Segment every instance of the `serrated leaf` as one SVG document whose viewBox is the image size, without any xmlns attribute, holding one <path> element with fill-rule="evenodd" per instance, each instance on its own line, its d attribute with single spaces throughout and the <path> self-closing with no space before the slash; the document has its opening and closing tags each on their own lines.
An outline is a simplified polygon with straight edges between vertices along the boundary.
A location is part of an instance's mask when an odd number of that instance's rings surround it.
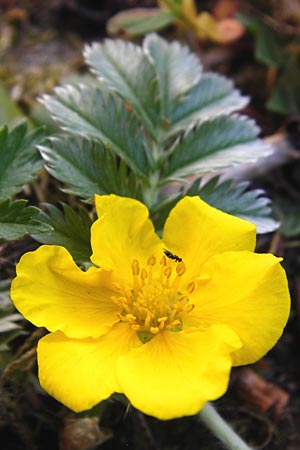
<svg viewBox="0 0 300 450">
<path fill-rule="evenodd" d="M 177 140 L 170 151 L 171 155 L 165 170 L 165 176 L 168 178 L 177 178 L 200 174 L 222 169 L 242 163 L 253 162 L 260 157 L 267 156 L 271 150 L 269 146 L 263 141 L 257 138 L 259 130 L 253 121 L 243 116 L 234 115 L 229 117 L 223 116 L 201 123 L 196 127 L 187 131 L 181 138 Z"/>
<path fill-rule="evenodd" d="M 172 111 L 175 106 L 175 100 L 184 94 L 194 86 L 200 79 L 202 70 L 202 66 L 196 55 L 190 52 L 187 46 L 183 46 L 178 42 L 169 43 L 154 33 L 145 37 L 143 45 L 144 52 L 146 53 L 153 63 L 157 74 L 159 89 L 161 108 L 161 113 L 162 117 L 170 120 Z"/>
<path fill-rule="evenodd" d="M 233 184 L 232 180 L 228 180 L 220 182 L 218 177 L 214 177 L 207 182 L 203 186 L 199 187 L 199 180 L 196 181 L 186 193 L 186 195 L 198 195 L 210 205 L 227 213 L 249 221 L 255 224 L 257 228 L 257 233 L 263 234 L 271 232 L 275 230 L 279 227 L 279 223 L 273 218 L 270 198 L 265 197 L 265 192 L 261 189 L 256 189 L 248 190 L 250 182 L 242 182 L 238 184 Z"/>
<path fill-rule="evenodd" d="M 300 210 L 297 202 L 293 201 L 292 202 L 289 198 L 276 196 L 273 201 L 274 208 L 281 221 L 280 230 L 283 235 L 287 237 L 292 238 L 296 237 L 300 235 Z"/>
<path fill-rule="evenodd" d="M 155 140 L 158 118 L 158 92 L 156 74 L 153 66 L 147 58 L 140 47 L 130 42 L 125 42 L 121 40 L 112 40 L 108 39 L 103 44 L 97 43 L 85 47 L 84 52 L 84 57 L 94 73 L 122 98 L 131 105 L 141 121 L 150 134 Z"/>
<path fill-rule="evenodd" d="M 27 133 L 27 126 L 24 121 L 10 131 L 5 124 L 0 130 L 0 200 L 4 200 L 21 191 L 24 184 L 30 183 L 42 167 L 42 161 L 38 152 L 35 147 L 40 142 L 43 137 L 43 133 L 40 129 Z"/>
<path fill-rule="evenodd" d="M 38 208 L 31 206 L 26 206 L 27 202 L 26 200 L 20 200 L 10 201 L 8 199 L 0 202 L 0 238 L 9 241 L 18 239 L 27 234 L 31 234 L 35 232 L 43 233 L 49 230 L 49 226 L 40 222 L 37 218 L 40 211 Z"/>
<path fill-rule="evenodd" d="M 11 314 L 4 317 L 0 318 L 0 333 L 2 333 L 18 329 L 20 329 L 20 327 L 16 322 L 21 320 L 23 319 L 21 315 L 17 313 L 13 314 Z"/>
<path fill-rule="evenodd" d="M 110 35 L 124 35 L 128 37 L 136 37 L 153 31 L 157 31 L 173 23 L 174 17 L 172 14 L 159 8 L 134 8 L 129 10 L 120 12 L 108 20 L 107 25 L 107 30 Z"/>
<path fill-rule="evenodd" d="M 141 199 L 141 191 L 137 181 L 134 175 L 122 161 L 118 162 L 114 154 L 103 147 L 100 143 L 91 141 L 87 139 L 82 139 L 70 137 L 62 139 L 52 138 L 48 140 L 47 145 L 39 146 L 39 149 L 45 162 L 45 167 L 50 174 L 67 185 L 64 191 L 81 197 L 87 200 L 92 200 L 95 194 L 109 194 L 113 193 L 117 195 L 131 197 Z"/>
<path fill-rule="evenodd" d="M 203 182 L 201 177 L 194 181 L 190 187 L 186 190 L 181 189 L 180 193 L 170 194 L 154 213 L 158 218 L 156 225 L 158 229 L 162 229 L 165 221 L 171 210 L 182 197 L 187 196 L 199 196 L 206 202 L 212 206 L 224 212 L 251 222 L 256 225 L 258 234 L 270 233 L 279 227 L 279 222 L 274 219 L 270 199 L 265 196 L 265 192 L 261 189 L 255 189 L 249 190 L 249 182 L 242 182 L 238 184 L 234 184 L 232 180 L 221 181 L 217 175 L 206 182 Z"/>
<path fill-rule="evenodd" d="M 221 115 L 228 115 L 246 106 L 249 100 L 247 96 L 242 96 L 238 90 L 234 88 L 233 83 L 228 79 L 220 75 L 211 73 L 206 73 L 187 95 L 178 103 L 172 112 L 170 119 L 171 125 L 168 134 L 171 135 L 186 128 L 199 121 L 205 121 Z"/>
<path fill-rule="evenodd" d="M 69 206 L 63 203 L 63 212 L 54 206 L 49 204 L 47 207 L 47 212 L 40 212 L 38 219 L 46 225 L 50 226 L 50 230 L 46 233 L 32 233 L 32 237 L 43 244 L 60 245 L 64 247 L 70 252 L 74 259 L 80 262 L 89 261 L 92 252 L 90 242 L 90 230 L 92 222 L 87 212 L 83 207 L 76 211 Z"/>
<path fill-rule="evenodd" d="M 104 146 L 109 148 L 117 155 L 122 158 L 131 169 L 139 175 L 146 176 L 150 170 L 149 165 L 149 160 L 151 160 L 151 155 L 149 150 L 146 146 L 146 139 L 135 116 L 127 112 L 121 100 L 104 90 L 97 87 L 81 85 L 76 87 L 68 85 L 56 89 L 57 97 L 45 95 L 42 100 L 55 119 L 60 123 L 64 129 L 76 135 L 99 140 Z"/>
</svg>

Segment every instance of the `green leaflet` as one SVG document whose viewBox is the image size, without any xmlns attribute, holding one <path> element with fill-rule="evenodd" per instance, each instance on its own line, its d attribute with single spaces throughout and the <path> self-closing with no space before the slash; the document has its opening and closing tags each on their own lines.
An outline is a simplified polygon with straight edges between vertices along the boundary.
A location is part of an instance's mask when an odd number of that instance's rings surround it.
<svg viewBox="0 0 300 450">
<path fill-rule="evenodd" d="M 78 196 L 89 201 L 93 200 L 95 194 L 108 194 L 113 193 L 117 195 L 126 196 L 141 199 L 140 187 L 133 172 L 132 173 L 122 160 L 119 163 L 113 153 L 106 149 L 98 142 L 93 142 L 87 139 L 82 139 L 73 137 L 63 138 L 50 138 L 46 144 L 38 147 L 45 162 L 45 166 L 49 173 L 67 185 L 64 191 Z"/>
<path fill-rule="evenodd" d="M 185 191 L 185 195 L 194 196 L 199 196 L 210 205 L 227 213 L 249 221 L 255 224 L 257 228 L 257 233 L 260 234 L 271 232 L 275 230 L 279 227 L 279 223 L 275 219 L 272 211 L 270 199 L 266 197 L 264 191 L 260 189 L 255 189 L 249 190 L 249 182 L 241 182 L 236 184 L 231 180 L 222 181 L 216 176 L 205 182 L 200 178 L 194 181 L 192 185 Z M 159 212 L 159 218 L 156 222 L 157 228 L 161 229 L 170 211 L 177 202 L 183 195 L 182 191 L 179 195 L 169 196 L 165 203 L 161 205 Z"/>
<path fill-rule="evenodd" d="M 55 119 L 61 124 L 63 128 L 73 134 L 98 140 L 126 162 L 126 164 L 142 177 L 147 175 L 150 170 L 149 166 L 150 152 L 146 138 L 137 120 L 133 115 L 128 113 L 122 102 L 116 97 L 97 87 L 85 85 L 75 86 L 67 85 L 69 86 L 56 88 L 57 99 L 47 95 L 42 98 L 45 105 L 50 111 Z"/>
<path fill-rule="evenodd" d="M 32 182 L 38 172 L 42 167 L 42 161 L 36 147 L 41 141 L 44 136 L 42 130 L 38 129 L 31 132 L 27 133 L 27 126 L 24 121 L 10 131 L 5 124 L 0 130 L 0 200 L 6 199 L 22 190 L 23 185 Z"/>
<path fill-rule="evenodd" d="M 84 50 L 84 56 L 87 63 L 91 66 L 92 70 L 100 79 L 104 81 L 109 88 L 116 92 L 126 101 L 132 106 L 143 124 L 155 140 L 158 117 L 158 94 L 156 74 L 153 66 L 141 48 L 129 42 L 125 42 L 121 40 L 107 40 L 102 44 L 94 43 L 90 46 L 86 46 Z"/>
<path fill-rule="evenodd" d="M 11 201 L 7 199 L 0 202 L 0 239 L 9 241 L 18 239 L 27 234 L 32 234 L 37 232 L 43 234 L 51 228 L 49 225 L 41 223 L 38 219 L 38 215 L 40 211 L 38 208 L 31 206 L 27 206 L 27 200 L 19 200 Z"/>
<path fill-rule="evenodd" d="M 63 209 L 62 211 L 50 204 L 47 207 L 47 212 L 40 212 L 38 219 L 48 227 L 48 232 L 44 233 L 32 233 L 32 237 L 43 244 L 60 245 L 66 248 L 71 254 L 76 261 L 81 262 L 89 261 L 90 256 L 92 252 L 90 244 L 90 229 L 93 222 L 84 208 L 80 208 L 78 212 L 74 210 L 69 206 L 63 203 Z"/>
<path fill-rule="evenodd" d="M 170 156 L 165 168 L 165 176 L 171 178 L 185 177 L 197 174 L 206 173 L 220 169 L 224 169 L 239 164 L 249 162 L 253 162 L 261 156 L 266 156 L 271 150 L 269 146 L 259 139 L 257 137 L 259 130 L 253 121 L 243 116 L 232 115 L 231 117 L 223 116 L 202 122 L 197 126 L 189 130 L 176 141 L 170 151 Z"/>
</svg>

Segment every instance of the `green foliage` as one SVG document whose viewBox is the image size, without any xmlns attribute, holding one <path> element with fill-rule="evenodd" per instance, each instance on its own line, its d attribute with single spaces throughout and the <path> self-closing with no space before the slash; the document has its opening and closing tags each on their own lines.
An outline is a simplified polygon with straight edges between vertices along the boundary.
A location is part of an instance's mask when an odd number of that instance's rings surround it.
<svg viewBox="0 0 300 450">
<path fill-rule="evenodd" d="M 300 115 L 300 42 L 297 36 L 284 34 L 281 30 L 274 29 L 261 18 L 254 16 L 239 13 L 238 18 L 250 32 L 254 35 L 255 43 L 255 56 L 257 60 L 267 66 L 276 70 L 275 77 L 270 97 L 267 102 L 267 108 L 278 113 L 289 115 Z"/>
<path fill-rule="evenodd" d="M 0 81 L 0 102 L 1 106 L 0 111 L 0 125 L 14 121 L 15 121 L 23 117 L 21 110 L 18 108 L 9 95 L 5 88 L 4 84 Z"/>
<path fill-rule="evenodd" d="M 282 59 L 281 45 L 282 45 L 278 34 L 259 17 L 246 14 L 239 13 L 237 16 L 238 18 L 249 31 L 254 35 L 255 39 L 255 55 L 257 60 L 269 66 L 278 67 Z"/>
<path fill-rule="evenodd" d="M 102 44 L 95 43 L 90 46 L 86 46 L 84 52 L 84 56 L 87 63 L 91 66 L 92 70 L 112 91 L 116 91 L 122 98 L 132 106 L 142 123 L 155 140 L 158 115 L 158 99 L 157 82 L 155 70 L 153 66 L 141 48 L 129 42 L 107 40 Z"/>
<path fill-rule="evenodd" d="M 62 126 L 66 130 L 74 134 L 100 141 L 106 147 L 110 149 L 123 160 L 140 176 L 145 176 L 149 170 L 150 151 L 147 146 L 147 142 L 144 134 L 136 118 L 132 115 L 128 113 L 124 105 L 119 98 L 98 87 L 84 85 L 76 86 L 67 85 L 56 89 L 57 98 L 48 96 L 44 96 L 43 101 L 54 117 Z"/>
<path fill-rule="evenodd" d="M 233 87 L 233 83 L 226 78 L 220 75 L 211 73 L 203 74 L 199 81 L 175 106 L 172 112 L 170 119 L 172 126 L 169 131 L 169 135 L 185 129 L 199 122 L 208 120 L 221 115 L 228 115 L 233 112 L 246 106 L 248 102 L 248 98 L 241 95 L 239 91 Z"/>
<path fill-rule="evenodd" d="M 32 182 L 37 173 L 42 167 L 42 161 L 38 152 L 35 147 L 40 142 L 43 137 L 43 132 L 39 129 L 27 133 L 27 126 L 24 121 L 10 131 L 5 124 L 0 130 L 0 200 L 6 199 L 22 190 L 23 185 Z"/>
<path fill-rule="evenodd" d="M 235 89 L 231 81 L 219 75 L 202 72 L 201 62 L 188 48 L 177 42 L 168 42 L 155 34 L 149 34 L 140 47 L 130 42 L 108 40 L 85 47 L 84 55 L 87 63 L 98 79 L 94 82 L 80 83 L 57 88 L 54 96 L 45 95 L 42 102 L 68 134 L 62 139 L 51 139 L 40 148 L 47 170 L 65 185 L 62 189 L 90 201 L 94 193 L 107 194 L 111 193 L 138 198 L 149 207 L 153 216 L 161 210 L 163 204 L 169 202 L 164 193 L 165 186 L 175 180 L 182 185 L 189 183 L 188 177 L 194 177 L 217 170 L 221 172 L 234 165 L 254 161 L 270 152 L 270 147 L 258 138 L 259 129 L 252 121 L 235 113 L 249 101 Z M 83 136 L 81 141 L 69 135 Z"/>
<path fill-rule="evenodd" d="M 189 51 L 187 47 L 181 46 L 178 42 L 168 43 L 154 34 L 149 34 L 144 41 L 143 49 L 149 60 L 149 64 L 153 63 L 155 70 L 155 76 L 158 82 L 158 91 L 155 96 L 159 95 L 160 103 L 160 114 L 161 120 L 171 121 L 172 108 L 176 107 L 180 98 L 198 83 L 201 77 L 202 67 L 198 58 Z"/>
<path fill-rule="evenodd" d="M 25 333 L 21 327 L 19 323 L 24 318 L 18 313 L 17 313 L 10 299 L 9 291 L 11 282 L 11 280 L 1 280 L 0 283 L 0 352 L 8 352 L 10 349 L 9 345 L 12 340 L 17 337 Z M 2 365 L 3 359 L 3 355 L 0 355 L 0 368 Z"/>
<path fill-rule="evenodd" d="M 52 205 L 48 204 L 47 207 L 48 212 L 40 212 L 38 217 L 40 221 L 48 227 L 48 231 L 45 233 L 36 232 L 31 234 L 35 239 L 43 244 L 58 245 L 65 247 L 78 262 L 84 262 L 88 261 L 92 252 L 90 244 L 90 230 L 92 223 L 92 221 L 84 207 L 76 211 L 66 204 L 63 204 L 63 211 Z"/>
<path fill-rule="evenodd" d="M 106 149 L 98 142 L 93 142 L 87 139 L 82 139 L 70 137 L 68 138 L 52 138 L 44 145 L 38 147 L 45 162 L 46 169 L 59 180 L 67 184 L 68 187 L 63 189 L 64 191 L 78 196 L 89 201 L 93 200 L 95 194 L 108 194 L 113 193 L 117 195 L 131 197 L 141 199 L 141 192 L 135 176 L 129 169 L 122 160 L 118 162 L 115 155 L 110 151 Z"/>
<path fill-rule="evenodd" d="M 249 182 L 242 182 L 237 184 L 233 184 L 232 180 L 228 180 L 220 182 L 218 177 L 214 177 L 205 184 L 199 187 L 199 182 L 195 182 L 193 186 L 187 192 L 188 195 L 194 195 L 198 193 L 202 199 L 216 208 L 233 215 L 249 221 L 256 225 L 258 233 L 266 233 L 271 232 L 279 227 L 279 223 L 273 218 L 270 199 L 266 197 L 264 191 L 260 189 L 255 189 L 249 190 Z"/>
<path fill-rule="evenodd" d="M 11 201 L 7 199 L 0 202 L 0 238 L 9 241 L 18 239 L 27 234 L 32 234 L 37 232 L 42 234 L 50 229 L 49 225 L 41 223 L 37 218 L 40 211 L 38 208 L 31 206 L 27 206 L 27 200 L 19 200 Z"/>
<path fill-rule="evenodd" d="M 249 190 L 249 182 L 243 182 L 236 184 L 231 180 L 221 181 L 218 175 L 205 182 L 202 178 L 196 179 L 189 188 L 185 191 L 185 195 L 194 196 L 199 196 L 210 205 L 227 213 L 249 221 L 255 224 L 257 228 L 257 233 L 266 233 L 271 232 L 278 228 L 279 224 L 273 217 L 270 199 L 266 197 L 264 191 L 260 189 L 255 189 Z M 169 201 L 165 202 L 161 207 L 156 225 L 160 230 L 163 226 L 164 222 L 170 211 L 180 198 L 180 196 L 169 197 Z"/>
<path fill-rule="evenodd" d="M 153 31 L 157 31 L 166 27 L 174 22 L 174 16 L 170 13 L 159 8 L 137 8 L 126 11 L 122 11 L 117 14 L 107 21 L 107 32 L 112 35 L 122 33 L 129 37 L 137 37 Z"/>
<path fill-rule="evenodd" d="M 283 235 L 289 238 L 300 237 L 300 212 L 299 207 L 297 203 L 286 198 L 277 196 L 274 200 L 274 209 L 277 213 L 281 221 L 280 231 L 281 231 Z"/>
<path fill-rule="evenodd" d="M 184 177 L 216 170 L 228 167 L 230 165 L 254 161 L 262 154 L 268 153 L 268 147 L 257 140 L 258 129 L 252 120 L 247 119 L 242 116 L 222 116 L 202 123 L 188 131 L 178 139 L 170 150 L 170 157 L 166 167 L 165 176 L 172 178 Z"/>
</svg>

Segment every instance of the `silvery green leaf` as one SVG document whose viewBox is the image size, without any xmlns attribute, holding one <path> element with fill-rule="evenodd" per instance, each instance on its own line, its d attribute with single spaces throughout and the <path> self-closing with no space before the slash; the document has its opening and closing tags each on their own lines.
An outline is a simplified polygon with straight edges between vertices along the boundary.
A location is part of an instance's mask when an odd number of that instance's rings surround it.
<svg viewBox="0 0 300 450">
<path fill-rule="evenodd" d="M 278 228 L 280 224 L 274 217 L 271 206 L 271 202 L 262 189 L 252 189 L 248 190 L 249 186 L 249 182 L 243 182 L 235 184 L 230 180 L 220 182 L 218 177 L 214 177 L 203 185 L 199 187 L 199 182 L 196 181 L 192 187 L 187 191 L 187 195 L 194 195 L 193 192 L 197 192 L 203 200 L 222 211 L 249 221 L 255 224 L 257 228 L 257 233 L 262 234 L 272 232 Z"/>
<path fill-rule="evenodd" d="M 256 225 L 258 234 L 262 234 L 272 232 L 279 227 L 279 223 L 275 219 L 271 206 L 271 202 L 262 189 L 249 189 L 249 182 L 243 182 L 236 184 L 231 180 L 221 181 L 217 176 L 205 181 L 200 178 L 196 179 L 188 189 L 181 188 L 180 192 L 169 192 L 164 201 L 153 212 L 154 217 L 159 217 L 156 221 L 156 225 L 158 229 L 162 229 L 165 221 L 171 210 L 182 197 L 187 196 L 199 196 L 210 205 L 227 213 L 251 222 Z"/>
<path fill-rule="evenodd" d="M 259 130 L 254 121 L 243 116 L 233 115 L 231 116 L 222 116 L 203 122 L 184 133 L 174 144 L 170 151 L 170 156 L 164 172 L 165 177 L 170 179 L 191 176 L 196 176 L 201 174 L 223 169 L 239 164 L 249 162 L 253 162 L 259 158 L 268 155 L 271 151 L 270 146 L 257 137 Z"/>
<path fill-rule="evenodd" d="M 172 115 L 173 110 L 179 97 L 189 91 L 200 79 L 202 70 L 202 66 L 198 57 L 189 50 L 187 46 L 183 46 L 178 42 L 168 42 L 154 33 L 150 33 L 145 39 L 143 45 L 144 51 L 154 65 L 158 80 L 159 93 L 161 109 L 161 117 L 170 120 Z"/>
<path fill-rule="evenodd" d="M 233 83 L 228 79 L 220 75 L 211 73 L 205 73 L 201 78 L 199 82 L 177 103 L 176 107 L 172 111 L 170 119 L 171 126 L 167 134 L 172 135 L 177 132 L 185 129 L 195 123 L 201 121 L 205 121 L 221 115 L 228 115 L 246 106 L 249 100 L 247 96 L 242 96 L 238 90 L 234 88 Z"/>
<path fill-rule="evenodd" d="M 114 91 L 127 102 L 131 105 L 144 126 L 155 140 L 158 117 L 158 92 L 156 74 L 154 68 L 140 47 L 130 42 L 126 42 L 121 40 L 114 40 L 106 39 L 103 44 L 95 43 L 86 46 L 84 50 L 84 58 L 98 77 L 106 83 L 108 87 Z"/>
<path fill-rule="evenodd" d="M 128 168 L 123 161 L 118 161 L 114 154 L 99 143 L 84 139 L 72 137 L 64 137 L 62 138 L 51 138 L 43 145 L 38 147 L 45 162 L 45 166 L 48 172 L 54 177 L 63 182 L 66 186 L 63 191 L 79 196 L 86 200 L 92 200 L 95 194 L 109 194 L 113 193 L 119 195 L 137 198 L 141 198 L 140 186 L 134 174 Z"/>
<path fill-rule="evenodd" d="M 147 141 L 139 123 L 133 114 L 127 111 L 122 101 L 117 97 L 98 87 L 81 85 L 79 86 L 68 86 L 56 88 L 56 97 L 47 95 L 41 99 L 56 120 L 61 124 L 63 129 L 68 131 L 73 134 L 93 139 L 99 140 L 104 146 L 108 148 L 125 161 L 128 166 L 139 175 L 145 176 L 149 173 L 151 156 L 150 151 L 147 146 Z"/>
</svg>

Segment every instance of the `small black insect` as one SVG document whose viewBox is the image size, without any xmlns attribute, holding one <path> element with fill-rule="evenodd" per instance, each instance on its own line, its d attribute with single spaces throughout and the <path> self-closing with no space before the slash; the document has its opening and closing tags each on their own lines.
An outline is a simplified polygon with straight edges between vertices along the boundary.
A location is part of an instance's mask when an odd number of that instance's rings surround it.
<svg viewBox="0 0 300 450">
<path fill-rule="evenodd" d="M 177 262 L 182 262 L 182 258 L 181 258 L 178 256 L 165 249 L 164 248 L 164 253 L 168 258 L 173 260 Z"/>
</svg>

